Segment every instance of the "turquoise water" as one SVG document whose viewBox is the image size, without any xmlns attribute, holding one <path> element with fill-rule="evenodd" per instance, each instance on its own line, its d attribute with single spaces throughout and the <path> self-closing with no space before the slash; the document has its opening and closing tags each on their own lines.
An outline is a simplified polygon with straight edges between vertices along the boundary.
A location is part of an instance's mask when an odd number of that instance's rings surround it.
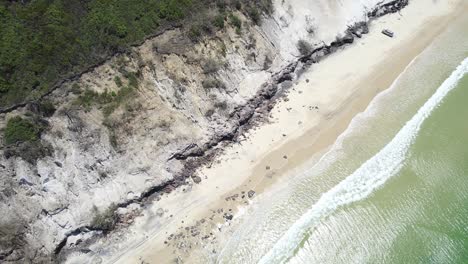
<svg viewBox="0 0 468 264">
<path fill-rule="evenodd" d="M 466 82 L 468 77 L 460 78 L 468 72 L 468 57 L 436 91 L 417 112 L 379 152 L 365 162 L 355 171 L 338 184 L 321 196 L 306 213 L 302 215 L 262 258 L 261 263 L 291 262 L 296 263 L 352 262 L 359 263 L 451 263 L 468 261 L 466 253 L 468 237 L 468 216 L 464 205 L 468 204 L 468 186 L 466 182 L 468 154 L 466 147 L 468 143 L 467 123 L 463 122 L 468 107 L 464 102 L 468 97 Z"/>
<path fill-rule="evenodd" d="M 370 178 L 366 180 L 367 186 L 345 184 L 336 195 L 344 197 L 344 206 L 340 208 L 334 207 L 334 211 L 329 215 L 321 216 L 321 221 L 309 229 L 289 261 L 297 263 L 363 263 L 468 263 L 468 255 L 468 123 L 465 119 L 468 115 L 468 106 L 465 102 L 468 97 L 468 76 L 465 76 L 443 100 L 441 104 L 423 121 L 419 131 L 412 137 L 411 131 L 402 129 L 394 139 L 410 138 L 411 142 L 407 152 L 401 150 L 403 140 L 390 141 L 390 151 L 379 152 L 375 157 L 379 157 L 369 164 L 373 169 L 362 171 Z M 348 194 L 361 196 L 372 184 L 378 188 L 365 198 L 353 203 Z M 323 256 L 317 253 L 317 244 L 323 244 L 326 239 L 330 250 Z M 382 183 L 372 182 L 371 178 L 380 179 L 387 176 L 389 181 Z M 468 72 L 468 58 L 465 62 L 465 72 Z M 363 177 L 360 173 L 358 182 L 362 183 Z M 352 188 L 358 188 L 355 193 Z"/>
<path fill-rule="evenodd" d="M 384 256 L 385 263 L 468 263 L 468 123 L 466 119 L 468 115 L 468 76 L 465 77 L 454 90 L 445 99 L 441 105 L 425 122 L 412 147 L 401 171 L 381 190 L 364 202 L 354 206 L 365 206 L 372 204 L 382 212 L 399 214 L 406 216 L 395 220 L 404 232 L 399 232 Z M 374 259 L 370 262 L 378 261 L 381 259 Z"/>
<path fill-rule="evenodd" d="M 468 18 L 452 26 L 427 49 L 401 74 L 392 87 L 374 99 L 366 111 L 354 118 L 349 128 L 337 141 L 330 151 L 316 164 L 297 177 L 286 189 L 263 202 L 255 212 L 248 217 L 224 248 L 217 260 L 222 263 L 468 263 L 468 103 L 468 36 L 465 29 Z"/>
</svg>

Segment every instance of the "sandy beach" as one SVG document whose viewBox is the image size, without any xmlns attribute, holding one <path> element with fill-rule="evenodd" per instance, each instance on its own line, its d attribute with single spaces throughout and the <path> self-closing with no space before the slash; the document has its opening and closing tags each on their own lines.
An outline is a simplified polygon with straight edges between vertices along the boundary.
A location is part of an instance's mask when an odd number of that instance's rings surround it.
<svg viewBox="0 0 468 264">
<path fill-rule="evenodd" d="M 399 13 L 387 15 L 372 22 L 369 34 L 312 66 L 296 81 L 286 97 L 273 107 L 269 122 L 251 131 L 240 144 L 232 145 L 211 165 L 203 168 L 197 173 L 203 181 L 191 187 L 181 187 L 151 205 L 155 211 L 161 208 L 161 219 L 158 225 L 143 224 L 151 215 L 144 216 L 139 220 L 141 228 L 138 232 L 145 233 L 146 240 L 129 248 L 120 250 L 122 254 L 106 261 L 113 263 L 174 263 L 178 258 L 182 260 L 191 259 L 187 263 L 197 262 L 207 258 L 206 254 L 216 255 L 230 233 L 242 219 L 242 212 L 258 200 L 274 194 L 276 189 L 287 187 L 287 181 L 315 162 L 335 141 L 357 114 L 365 110 L 375 96 L 389 87 L 404 70 L 450 23 L 468 12 L 468 3 L 462 0 L 442 1 L 414 0 Z M 384 29 L 395 31 L 395 38 L 390 38 L 380 33 Z"/>
</svg>

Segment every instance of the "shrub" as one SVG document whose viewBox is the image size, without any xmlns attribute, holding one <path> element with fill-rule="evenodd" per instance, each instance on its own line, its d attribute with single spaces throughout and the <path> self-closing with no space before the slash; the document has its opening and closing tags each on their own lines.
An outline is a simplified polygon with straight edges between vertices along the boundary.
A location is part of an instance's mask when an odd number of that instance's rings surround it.
<svg viewBox="0 0 468 264">
<path fill-rule="evenodd" d="M 20 157 L 27 162 L 31 164 L 35 165 L 38 159 L 43 158 L 47 156 L 51 156 L 53 149 L 50 144 L 39 142 L 41 141 L 35 140 L 37 141 L 30 141 L 21 143 L 17 146 L 13 145 L 6 148 L 4 154 L 6 158 L 13 157 Z"/>
<path fill-rule="evenodd" d="M 218 28 L 224 28 L 224 24 L 225 16 L 222 14 L 220 14 L 216 16 L 215 17 L 213 21 L 213 25 Z"/>
<path fill-rule="evenodd" d="M 303 40 L 299 40 L 297 44 L 297 47 L 299 51 L 302 56 L 306 56 L 311 54 L 313 50 L 312 46 L 307 41 Z"/>
<path fill-rule="evenodd" d="M 247 9 L 247 13 L 252 20 L 256 25 L 260 25 L 261 21 L 261 15 L 257 7 L 250 5 Z"/>
<path fill-rule="evenodd" d="M 92 108 L 91 107 L 95 101 L 95 99 L 99 97 L 99 94 L 96 92 L 89 89 L 87 89 L 75 100 L 74 104 L 76 104 L 83 107 L 87 111 L 88 111 Z"/>
<path fill-rule="evenodd" d="M 93 209 L 93 213 L 94 215 L 90 225 L 91 225 L 92 228 L 100 230 L 107 232 L 113 229 L 115 226 L 117 222 L 118 215 L 116 213 L 117 207 L 113 202 L 107 209 L 101 212 L 94 205 Z"/>
<path fill-rule="evenodd" d="M 114 79 L 114 81 L 117 86 L 118 87 L 122 87 L 123 84 L 119 76 L 115 76 Z"/>
<path fill-rule="evenodd" d="M 39 103 L 39 112 L 44 116 L 49 117 L 53 115 L 55 113 L 56 109 L 52 102 L 48 100 L 43 100 L 43 101 Z"/>
<path fill-rule="evenodd" d="M 220 102 L 216 102 L 214 105 L 215 108 L 222 110 L 226 110 L 228 107 L 228 105 L 226 101 L 222 101 Z"/>
<path fill-rule="evenodd" d="M 131 98 L 131 96 L 135 91 L 139 84 L 137 77 L 137 73 L 131 72 L 126 72 L 125 76 L 128 80 L 129 84 L 127 86 L 123 86 L 116 92 L 114 91 L 110 92 L 106 91 L 102 93 L 98 93 L 89 89 L 87 89 L 75 100 L 74 104 L 81 106 L 87 111 L 91 110 L 91 107 L 96 104 L 99 104 L 99 106 L 103 107 L 103 113 L 106 117 L 113 113 L 122 103 Z"/>
<path fill-rule="evenodd" d="M 220 88 L 224 87 L 224 84 L 220 81 L 214 78 L 209 78 L 202 81 L 202 85 L 205 89 L 216 88 Z"/>
<path fill-rule="evenodd" d="M 138 72 L 126 72 L 125 75 L 129 82 L 129 86 L 134 88 L 138 88 L 139 84 L 138 77 L 137 79 Z"/>
<path fill-rule="evenodd" d="M 236 0 L 234 3 L 234 5 L 237 10 L 241 10 L 242 6 L 241 2 L 239 1 L 241 0 Z"/>
<path fill-rule="evenodd" d="M 262 1 L 258 1 L 257 3 L 264 12 L 269 15 L 273 13 L 274 9 L 274 8 L 272 0 L 260 0 Z"/>
<path fill-rule="evenodd" d="M 220 67 L 220 65 L 215 59 L 211 58 L 209 59 L 207 59 L 202 65 L 203 72 L 206 74 L 209 74 L 214 73 L 219 71 Z"/>
<path fill-rule="evenodd" d="M 208 109 L 205 113 L 205 117 L 211 117 L 215 112 L 215 110 L 211 108 L 212 109 Z"/>
<path fill-rule="evenodd" d="M 79 85 L 76 83 L 74 83 L 71 88 L 71 90 L 70 90 L 72 94 L 79 95 L 81 93 L 81 89 Z"/>
<path fill-rule="evenodd" d="M 217 7 L 221 10 L 224 10 L 225 9 L 227 5 L 226 0 L 217 0 L 216 3 Z"/>
<path fill-rule="evenodd" d="M 201 26 L 199 24 L 195 24 L 190 27 L 188 34 L 190 39 L 194 41 L 198 40 L 201 36 L 202 34 L 201 30 Z"/>
<path fill-rule="evenodd" d="M 9 119 L 6 126 L 5 131 L 5 135 L 4 139 L 6 144 L 9 145 L 14 144 L 18 142 L 27 142 L 34 141 L 38 140 L 43 129 L 41 126 L 19 116 L 14 117 Z"/>
<path fill-rule="evenodd" d="M 231 13 L 229 16 L 231 24 L 232 24 L 235 28 L 240 30 L 242 26 L 242 21 L 235 15 Z"/>
</svg>

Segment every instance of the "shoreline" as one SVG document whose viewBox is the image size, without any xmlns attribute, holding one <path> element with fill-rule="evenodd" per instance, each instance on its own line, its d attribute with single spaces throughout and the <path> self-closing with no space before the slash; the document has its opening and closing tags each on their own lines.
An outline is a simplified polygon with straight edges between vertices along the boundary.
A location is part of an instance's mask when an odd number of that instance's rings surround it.
<svg viewBox="0 0 468 264">
<path fill-rule="evenodd" d="M 202 184 L 194 186 L 190 192 L 178 190 L 162 198 L 157 205 L 173 213 L 171 218 L 181 220 L 185 223 L 178 224 L 171 220 L 159 227 L 157 232 L 148 235 L 148 241 L 139 247 L 130 250 L 119 260 L 123 263 L 133 263 L 140 259 L 151 260 L 160 262 L 163 255 L 168 262 L 176 256 L 164 243 L 167 238 L 165 233 L 175 233 L 179 227 L 210 215 L 209 208 L 222 208 L 233 207 L 234 202 L 226 201 L 225 197 L 238 193 L 254 190 L 258 194 L 269 192 L 293 176 L 293 171 L 298 170 L 313 156 L 317 157 L 326 150 L 347 127 L 354 116 L 363 111 L 376 95 L 387 89 L 402 71 L 445 27 L 456 16 L 450 11 L 442 17 L 413 17 L 411 12 L 417 13 L 418 6 L 425 3 L 413 1 L 403 12 L 402 18 L 399 14 L 392 14 L 373 21 L 370 33 L 359 39 L 352 45 L 329 56 L 322 62 L 312 65 L 299 79 L 290 90 L 286 100 L 279 101 L 271 112 L 271 122 L 263 125 L 249 132 L 247 139 L 238 144 L 228 147 L 215 164 L 200 170 L 199 176 L 208 178 Z M 390 27 L 398 35 L 392 40 L 379 33 L 383 27 Z M 213 224 L 212 228 L 218 225 L 220 220 L 215 220 Z M 363 63 L 360 65 L 353 65 L 353 61 Z M 246 200 L 241 200 L 237 205 L 246 203 Z M 433 7 L 432 11 L 436 14 L 437 8 Z M 221 173 L 224 177 L 215 177 Z M 415 35 L 412 29 L 417 30 Z M 373 68 L 369 73 L 368 68 Z M 463 13 L 459 10 L 455 13 Z"/>
</svg>

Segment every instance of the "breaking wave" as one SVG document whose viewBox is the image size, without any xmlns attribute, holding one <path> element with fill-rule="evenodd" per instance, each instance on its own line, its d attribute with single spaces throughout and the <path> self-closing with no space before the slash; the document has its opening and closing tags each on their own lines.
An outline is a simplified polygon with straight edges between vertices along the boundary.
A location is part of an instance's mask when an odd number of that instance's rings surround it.
<svg viewBox="0 0 468 264">
<path fill-rule="evenodd" d="M 290 228 L 262 258 L 259 263 L 283 263 L 293 256 L 296 249 L 303 240 L 307 232 L 313 227 L 322 219 L 330 215 L 339 207 L 364 199 L 377 189 L 382 186 L 385 182 L 399 171 L 403 165 L 409 148 L 416 137 L 424 121 L 431 113 L 442 101 L 451 90 L 456 87 L 459 81 L 468 71 L 468 56 L 452 73 L 418 111 L 403 127 L 390 142 L 375 155 L 364 163 L 354 172 L 337 185 L 327 192 L 323 194 L 317 202 L 297 221 Z"/>
</svg>

